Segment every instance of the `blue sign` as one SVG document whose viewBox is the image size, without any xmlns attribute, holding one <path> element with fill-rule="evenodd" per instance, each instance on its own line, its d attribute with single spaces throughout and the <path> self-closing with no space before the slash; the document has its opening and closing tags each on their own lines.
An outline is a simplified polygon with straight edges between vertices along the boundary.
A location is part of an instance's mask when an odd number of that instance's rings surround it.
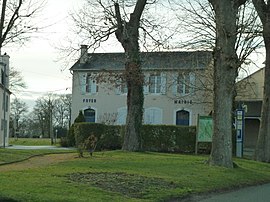
<svg viewBox="0 0 270 202">
<path fill-rule="evenodd" d="M 236 111 L 235 121 L 236 137 L 236 156 L 238 157 L 242 157 L 243 155 L 243 146 L 244 130 L 244 109 L 239 109 L 237 110 Z"/>
</svg>

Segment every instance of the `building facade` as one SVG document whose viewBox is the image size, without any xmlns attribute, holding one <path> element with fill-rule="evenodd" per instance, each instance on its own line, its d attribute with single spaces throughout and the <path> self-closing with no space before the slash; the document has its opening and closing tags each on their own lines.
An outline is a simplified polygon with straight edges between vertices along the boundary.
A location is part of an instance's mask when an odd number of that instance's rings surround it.
<svg viewBox="0 0 270 202">
<path fill-rule="evenodd" d="M 2 55 L 0 58 L 1 79 L 0 82 L 0 115 L 1 119 L 0 126 L 0 147 L 3 147 L 8 146 L 9 140 L 9 125 L 10 105 L 10 96 L 11 92 L 9 90 L 9 56 L 7 55 Z"/>
<path fill-rule="evenodd" d="M 141 52 L 142 67 L 145 81 L 144 84 L 144 124 L 190 125 L 197 125 L 197 114 L 208 115 L 211 110 L 205 101 L 212 98 L 207 97 L 202 87 L 204 83 L 205 72 L 211 61 L 211 52 Z M 127 89 L 124 79 L 125 53 L 87 53 L 86 45 L 81 47 L 81 57 L 70 69 L 73 75 L 72 98 L 72 114 L 71 118 L 73 123 L 78 114 L 81 109 L 83 111 L 86 121 L 121 125 L 125 124 L 127 111 L 126 101 Z"/>
<path fill-rule="evenodd" d="M 237 83 L 237 87 L 236 106 L 238 108 L 245 108 L 245 124 L 244 147 L 246 148 L 255 148 L 258 136 L 260 123 L 261 119 L 261 112 L 263 96 L 264 80 L 264 68 L 262 68 Z"/>
</svg>

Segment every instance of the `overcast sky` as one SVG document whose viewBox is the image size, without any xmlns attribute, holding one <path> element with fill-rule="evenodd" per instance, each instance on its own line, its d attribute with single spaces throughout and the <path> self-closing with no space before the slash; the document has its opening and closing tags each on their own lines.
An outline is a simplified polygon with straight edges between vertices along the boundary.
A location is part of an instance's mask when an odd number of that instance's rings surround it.
<svg viewBox="0 0 270 202">
<path fill-rule="evenodd" d="M 58 53 L 54 46 L 60 43 L 68 30 L 67 21 L 68 12 L 80 2 L 80 0 L 47 0 L 47 4 L 43 10 L 40 19 L 45 25 L 52 24 L 51 26 L 40 33 L 38 38 L 32 38 L 31 41 L 27 42 L 25 46 L 18 48 L 4 50 L 10 57 L 10 65 L 21 72 L 28 87 L 25 91 L 18 94 L 17 97 L 27 100 L 34 100 L 38 97 L 50 92 L 57 93 L 71 93 L 71 75 L 67 67 L 65 71 L 61 71 L 62 65 L 59 61 L 57 63 Z"/>
<path fill-rule="evenodd" d="M 84 0 L 47 0 L 47 3 L 39 20 L 43 21 L 45 25 L 54 24 L 40 33 L 38 38 L 34 38 L 23 47 L 20 48 L 4 50 L 10 57 L 10 64 L 18 70 L 21 71 L 25 81 L 28 87 L 25 91 L 18 94 L 16 96 L 25 100 L 28 104 L 33 105 L 35 99 L 47 93 L 71 93 L 72 78 L 67 66 L 64 71 L 60 71 L 63 67 L 62 63 L 57 60 L 59 54 L 55 48 L 56 45 L 63 41 L 64 37 L 67 36 L 68 28 L 68 15 L 69 11 L 77 8 Z M 258 66 L 261 66 L 261 59 L 257 54 L 254 58 L 258 59 Z M 110 48 L 106 48 L 105 52 L 111 51 Z M 114 43 L 111 48 L 116 46 Z M 119 51 L 123 51 L 120 48 Z"/>
</svg>

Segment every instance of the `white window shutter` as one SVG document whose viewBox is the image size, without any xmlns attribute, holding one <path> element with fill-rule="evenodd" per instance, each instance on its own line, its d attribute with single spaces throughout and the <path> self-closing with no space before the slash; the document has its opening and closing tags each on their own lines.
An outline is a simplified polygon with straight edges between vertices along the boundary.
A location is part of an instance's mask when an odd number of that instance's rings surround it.
<svg viewBox="0 0 270 202">
<path fill-rule="evenodd" d="M 167 74 L 163 73 L 161 75 L 161 92 L 162 94 L 166 94 L 166 75 Z"/>
<path fill-rule="evenodd" d="M 86 94 L 86 84 L 87 74 L 86 73 L 82 73 L 79 75 L 79 79 L 81 90 L 81 94 L 84 94 L 82 95 Z"/>
<path fill-rule="evenodd" d="M 96 94 L 97 90 L 97 88 L 96 81 L 91 79 L 90 83 L 91 93 L 92 94 Z"/>
<path fill-rule="evenodd" d="M 149 80 L 150 74 L 148 73 L 147 72 L 144 76 L 144 94 L 148 94 L 149 92 Z"/>
</svg>

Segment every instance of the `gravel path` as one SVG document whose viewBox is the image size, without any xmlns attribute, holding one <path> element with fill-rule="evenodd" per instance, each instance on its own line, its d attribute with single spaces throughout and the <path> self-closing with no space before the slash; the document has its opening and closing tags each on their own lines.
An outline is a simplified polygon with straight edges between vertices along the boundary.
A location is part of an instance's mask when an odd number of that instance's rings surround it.
<svg viewBox="0 0 270 202">
<path fill-rule="evenodd" d="M 62 154 L 52 154 L 41 156 L 37 156 L 21 162 L 8 164 L 0 166 L 0 172 L 10 171 L 17 170 L 22 170 L 35 168 L 42 167 L 54 164 L 58 164 L 57 163 L 66 161 L 71 160 L 73 160 L 79 155 L 75 153 L 64 153 Z"/>
</svg>

